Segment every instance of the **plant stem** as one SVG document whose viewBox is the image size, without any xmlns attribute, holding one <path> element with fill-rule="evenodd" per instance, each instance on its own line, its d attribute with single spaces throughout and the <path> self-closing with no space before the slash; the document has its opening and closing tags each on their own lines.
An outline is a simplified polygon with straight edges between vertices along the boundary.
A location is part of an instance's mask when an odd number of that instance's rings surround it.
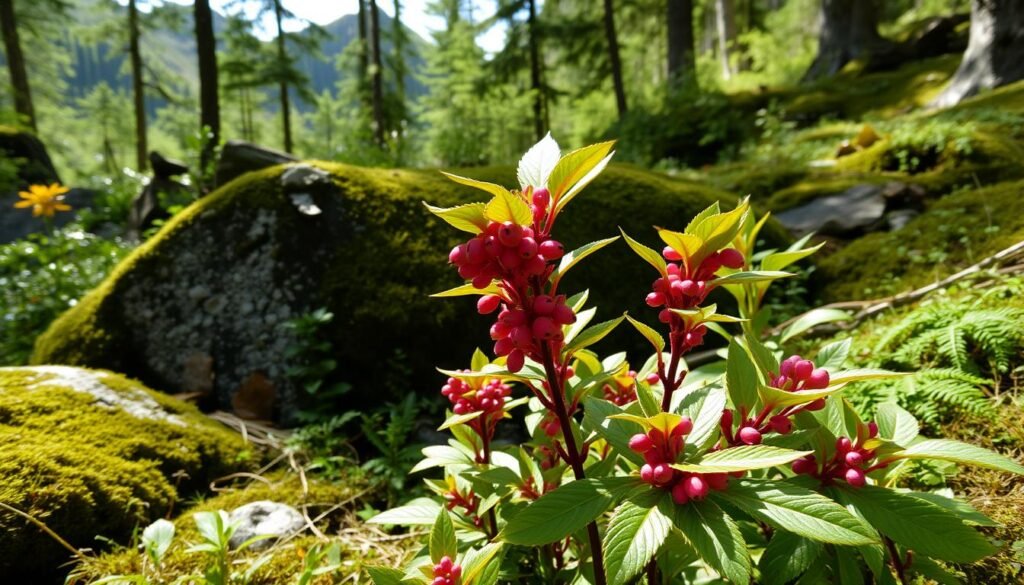
<svg viewBox="0 0 1024 585">
<path fill-rule="evenodd" d="M 32 523 L 70 552 L 81 561 L 85 561 L 89 558 L 74 547 L 50 528 L 42 521 L 25 512 L 1 502 L 0 503 L 0 508 L 7 510 L 10 512 L 22 517 Z"/>
<path fill-rule="evenodd" d="M 553 404 L 559 421 L 568 456 L 568 462 L 572 469 L 577 480 L 586 479 L 581 455 L 577 448 L 569 414 L 566 407 L 563 386 L 560 382 L 550 344 L 545 342 L 542 346 L 542 357 Z M 596 522 L 591 522 L 587 527 L 594 569 L 596 585 L 606 585 L 606 581 L 600 537 Z"/>
<path fill-rule="evenodd" d="M 647 580 L 648 585 L 659 585 L 661 582 L 659 571 L 656 560 L 652 558 L 648 563 L 646 568 Z"/>
<path fill-rule="evenodd" d="M 490 439 L 491 429 L 485 429 L 481 436 L 482 441 L 485 464 L 491 465 L 491 452 Z M 488 536 L 492 541 L 498 533 L 496 516 L 494 506 L 488 510 L 487 518 L 489 526 L 487 530 Z"/>
<path fill-rule="evenodd" d="M 905 573 L 906 568 L 899 554 L 894 542 L 888 537 L 883 536 L 883 539 L 887 547 L 890 557 L 892 565 L 902 585 L 908 585 L 909 582 Z"/>
</svg>

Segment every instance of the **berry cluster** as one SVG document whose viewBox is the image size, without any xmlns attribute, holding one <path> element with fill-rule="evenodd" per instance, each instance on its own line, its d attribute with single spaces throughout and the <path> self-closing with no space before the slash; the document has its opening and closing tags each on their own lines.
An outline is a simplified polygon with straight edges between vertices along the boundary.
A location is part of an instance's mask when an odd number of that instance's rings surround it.
<svg viewBox="0 0 1024 585">
<path fill-rule="evenodd" d="M 450 262 L 457 266 L 460 277 L 472 281 L 474 288 L 485 289 L 494 279 L 525 285 L 527 277 L 541 275 L 548 267 L 548 262 L 559 258 L 565 253 L 562 245 L 557 241 L 540 237 L 540 241 L 532 228 L 521 226 L 511 221 L 501 222 L 491 222 L 483 232 L 468 241 L 453 248 L 449 255 Z"/>
<path fill-rule="evenodd" d="M 562 295 L 553 296 L 541 294 L 533 297 L 521 306 L 517 307 L 507 301 L 502 305 L 503 298 L 498 295 L 488 295 L 481 297 L 478 303 L 478 313 L 489 314 L 502 307 L 497 319 L 490 329 L 490 337 L 495 341 L 494 352 L 497 356 L 507 356 L 506 364 L 509 371 L 517 372 L 524 366 L 526 356 L 540 362 L 540 343 L 551 343 L 559 347 L 564 340 L 562 326 L 576 322 L 576 315 L 566 303 L 566 297 Z"/>
<path fill-rule="evenodd" d="M 447 383 L 441 388 L 441 394 L 448 398 L 453 406 L 452 411 L 458 415 L 480 412 L 489 414 L 502 411 L 505 403 L 511 392 L 511 387 L 498 379 L 485 380 L 481 388 L 474 388 L 468 383 L 457 378 L 448 378 Z"/>
<path fill-rule="evenodd" d="M 630 370 L 625 378 L 615 377 L 608 383 L 603 386 L 603 394 L 605 399 L 621 407 L 626 405 L 636 400 L 636 381 L 637 372 Z"/>
<path fill-rule="evenodd" d="M 802 405 L 787 407 L 773 415 L 774 409 L 767 405 L 757 416 L 748 416 L 745 407 L 741 407 L 739 428 L 733 434 L 734 412 L 728 409 L 724 411 L 720 422 L 723 434 L 730 445 L 756 445 L 761 443 L 765 433 L 774 432 L 785 435 L 791 432 L 793 427 L 791 417 L 802 410 L 813 411 L 822 409 L 825 405 L 825 398 L 820 398 Z M 772 387 L 791 392 L 827 388 L 830 381 L 829 373 L 823 368 L 816 368 L 812 361 L 804 359 L 798 355 L 792 355 L 780 364 L 780 371 L 778 375 L 772 375 L 769 382 Z"/>
<path fill-rule="evenodd" d="M 876 437 L 879 429 L 874 421 L 858 427 L 856 440 L 852 441 L 847 437 L 839 437 L 836 442 L 835 451 L 831 459 L 820 468 L 815 455 L 809 455 L 793 462 L 792 468 L 795 473 L 809 475 L 818 479 L 826 485 L 837 479 L 841 479 L 854 488 L 863 487 L 866 483 L 866 474 L 871 471 L 886 467 L 888 462 L 871 463 L 875 457 L 875 451 L 865 447 L 865 442 Z"/>
<path fill-rule="evenodd" d="M 685 436 L 691 432 L 693 424 L 689 417 L 684 417 L 668 435 L 659 429 L 652 429 L 646 433 L 635 434 L 629 441 L 629 448 L 644 456 L 645 463 L 640 470 L 640 478 L 645 482 L 659 488 L 670 490 L 674 501 L 678 504 L 684 504 L 690 500 L 700 500 L 707 496 L 710 489 L 722 490 L 726 489 L 729 475 L 724 473 L 710 474 L 702 474 L 683 472 L 672 468 L 670 464 L 675 463 L 685 444 Z"/>
<path fill-rule="evenodd" d="M 647 304 L 652 307 L 666 307 L 658 317 L 664 322 L 668 322 L 671 314 L 667 309 L 691 309 L 703 303 L 711 288 L 709 284 L 718 270 L 724 266 L 729 268 L 738 269 L 744 267 L 745 259 L 740 252 L 732 248 L 713 253 L 706 258 L 696 267 L 688 267 L 679 253 L 667 245 L 663 251 L 663 255 L 669 262 L 667 266 L 667 277 L 655 280 L 652 285 L 653 291 L 646 298 Z"/>
<path fill-rule="evenodd" d="M 458 585 L 461 581 L 462 569 L 460 565 L 455 564 L 450 557 L 444 555 L 440 560 L 433 568 L 434 579 L 431 581 L 431 585 Z"/>
</svg>

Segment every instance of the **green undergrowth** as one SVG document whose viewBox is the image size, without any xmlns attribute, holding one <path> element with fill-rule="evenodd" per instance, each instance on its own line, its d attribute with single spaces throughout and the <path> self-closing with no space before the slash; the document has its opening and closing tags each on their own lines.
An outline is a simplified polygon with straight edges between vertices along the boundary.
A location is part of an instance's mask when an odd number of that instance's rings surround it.
<svg viewBox="0 0 1024 585">
<path fill-rule="evenodd" d="M 96 372 L 105 387 L 125 398 L 145 396 L 184 424 L 136 417 L 80 391 L 46 382 L 53 375 L 19 368 L 0 370 L 0 492 L 0 501 L 39 519 L 76 547 L 104 548 L 97 536 L 118 540 L 127 538 L 135 528 L 163 515 L 176 501 L 205 489 L 214 478 L 249 467 L 253 453 L 237 434 L 203 416 L 193 407 L 115 374 Z M 31 523 L 8 512 L 0 511 L 0 573 L 21 578 L 50 575 L 68 559 L 68 553 Z"/>
<path fill-rule="evenodd" d="M 196 513 L 223 510 L 228 512 L 245 504 L 258 501 L 271 501 L 286 504 L 306 513 L 325 538 L 313 534 L 307 529 L 298 535 L 275 542 L 266 550 L 249 550 L 231 555 L 233 570 L 240 574 L 264 555 L 270 557 L 262 567 L 255 571 L 248 585 L 273 585 L 294 582 L 302 569 L 305 555 L 317 543 L 337 542 L 341 544 L 342 568 L 335 574 L 323 576 L 319 582 L 330 583 L 361 574 L 363 565 L 395 562 L 404 555 L 408 547 L 399 540 L 374 542 L 372 533 L 353 537 L 350 530 L 361 524 L 355 513 L 368 497 L 365 482 L 357 476 L 346 477 L 338 481 L 328 481 L 312 476 L 306 477 L 304 482 L 295 472 L 278 472 L 254 481 L 247 479 L 244 485 L 227 489 L 212 497 L 195 502 L 174 520 L 175 536 L 158 572 L 161 582 L 171 582 L 186 575 L 202 575 L 207 562 L 204 555 L 186 552 L 189 546 L 201 540 L 193 518 Z M 144 571 L 144 555 L 134 545 L 117 548 L 77 565 L 72 572 L 70 583 L 87 583 L 104 576 L 137 574 Z M 338 536 L 345 529 L 348 537 Z M 152 571 L 152 566 L 146 566 L 145 570 Z"/>
</svg>

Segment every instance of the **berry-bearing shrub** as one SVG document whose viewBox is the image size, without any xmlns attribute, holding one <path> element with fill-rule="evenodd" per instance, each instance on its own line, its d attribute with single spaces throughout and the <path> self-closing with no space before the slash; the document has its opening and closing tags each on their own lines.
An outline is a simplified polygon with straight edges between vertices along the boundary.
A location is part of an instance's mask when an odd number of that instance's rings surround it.
<svg viewBox="0 0 1024 585">
<path fill-rule="evenodd" d="M 426 482 L 437 498 L 419 498 L 370 520 L 381 525 L 431 525 L 428 543 L 407 568 L 375 567 L 368 571 L 376 584 L 489 585 L 496 582 L 543 583 L 684 583 L 707 580 L 708 570 L 733 583 L 845 582 L 869 576 L 876 583 L 908 582 L 918 576 L 945 582 L 954 579 L 942 563 L 971 563 L 997 550 L 975 527 L 990 522 L 966 503 L 898 488 L 901 474 L 916 458 L 952 461 L 1021 474 L 1024 468 L 1013 460 L 965 443 L 920 437 L 915 419 L 893 403 L 881 406 L 874 421 L 863 421 L 841 395 L 850 382 L 896 375 L 882 370 L 842 370 L 849 343 L 827 345 L 812 359 L 784 355 L 778 345 L 763 343 L 747 320 L 722 314 L 706 299 L 717 287 L 742 296 L 741 315 L 751 315 L 770 281 L 788 276 L 781 268 L 810 252 L 801 249 L 757 256 L 762 269 L 752 270 L 752 243 L 760 226 L 744 200 L 729 211 L 711 205 L 678 231 L 656 227 L 664 248 L 659 252 L 622 233 L 622 239 L 658 273 L 647 293 L 640 283 L 622 282 L 645 295 L 658 329 L 628 315 L 593 324 L 597 309 L 586 307 L 587 293 L 562 290 L 563 276 L 579 262 L 619 238 L 609 238 L 566 252 L 555 235 L 560 212 L 598 175 L 612 156 L 610 142 L 562 154 L 549 136 L 532 148 L 519 163 L 518 189 L 448 175 L 489 195 L 489 201 L 430 211 L 468 236 L 448 257 L 464 284 L 435 296 L 476 295 L 478 312 L 495 316 L 490 331 L 494 358 L 477 349 L 467 370 L 441 370 L 449 378 L 440 391 L 452 407 L 441 428 L 452 433 L 448 444 L 427 447 L 416 471 L 435 469 L 443 476 Z M 651 345 L 654 353 L 641 368 L 632 369 L 622 353 L 601 358 L 589 348 L 626 319 Z M 684 358 L 713 331 L 728 338 L 728 356 L 723 368 L 692 377 Z M 530 439 L 520 444 L 493 445 L 497 424 L 524 424 Z M 678 226 L 680 218 L 656 217 L 651 223 Z"/>
</svg>

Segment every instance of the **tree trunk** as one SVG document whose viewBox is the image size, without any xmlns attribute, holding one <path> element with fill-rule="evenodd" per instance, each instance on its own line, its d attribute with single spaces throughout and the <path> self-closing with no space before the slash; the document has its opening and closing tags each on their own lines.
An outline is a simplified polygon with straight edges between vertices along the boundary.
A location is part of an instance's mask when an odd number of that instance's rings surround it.
<svg viewBox="0 0 1024 585">
<path fill-rule="evenodd" d="M 201 166 L 205 169 L 220 138 L 220 120 L 218 86 L 218 75 L 216 51 L 216 41 L 214 35 L 212 14 L 208 0 L 194 0 L 194 17 L 197 48 L 200 89 L 200 129 L 209 128 L 209 140 L 204 146 L 200 159 Z"/>
<path fill-rule="evenodd" d="M 405 76 L 406 74 L 404 46 L 405 34 L 402 28 L 401 13 L 401 0 L 394 0 L 393 35 L 393 41 L 395 81 L 396 100 L 400 107 L 401 116 L 395 129 L 401 137 L 404 129 L 403 124 L 405 117 Z"/>
<path fill-rule="evenodd" d="M 14 5 L 14 0 L 0 0 L 0 30 L 2 34 L 12 89 L 14 94 L 14 105 L 17 113 L 33 131 L 37 129 L 29 82 L 24 57 L 21 49 Z"/>
<path fill-rule="evenodd" d="M 880 36 L 877 30 L 877 12 L 874 0 L 822 0 L 822 8 L 820 20 L 819 43 L 817 56 L 804 76 L 804 81 L 810 81 L 836 74 L 848 63 L 854 60 L 868 58 L 873 54 L 883 53 L 893 47 L 893 43 Z"/>
<path fill-rule="evenodd" d="M 386 128 L 384 111 L 383 78 L 383 72 L 380 43 L 379 11 L 376 0 L 368 0 L 370 9 L 370 35 L 372 47 L 372 108 L 374 123 L 374 134 L 376 143 L 381 147 L 386 146 Z"/>
<path fill-rule="evenodd" d="M 358 86 L 359 98 L 363 107 L 370 108 L 371 104 L 369 86 L 369 55 L 368 26 L 367 28 L 368 17 L 366 7 L 366 0 L 358 0 Z"/>
<path fill-rule="evenodd" d="M 528 22 L 531 88 L 533 92 L 533 108 L 535 132 L 535 136 L 537 140 L 543 139 L 546 129 L 544 107 L 544 97 L 541 79 L 541 68 L 539 42 L 537 26 L 536 0 L 528 0 L 529 15 Z"/>
<path fill-rule="evenodd" d="M 604 0 L 604 26 L 608 49 L 617 109 L 620 120 L 627 112 L 627 104 L 622 73 L 622 69 L 614 18 L 614 9 L 613 0 Z"/>
<path fill-rule="evenodd" d="M 283 69 L 287 63 L 287 56 L 284 32 L 282 26 L 282 9 L 281 0 L 274 0 L 274 6 L 277 35 L 277 48 L 279 65 L 282 69 L 279 73 L 281 77 L 279 82 L 280 102 L 282 113 L 283 135 L 283 144 L 285 152 L 291 153 L 293 146 L 291 133 L 289 88 L 286 80 L 283 74 Z"/>
<path fill-rule="evenodd" d="M 969 42 L 960 65 L 948 86 L 931 105 L 938 107 L 952 106 L 984 89 L 995 88 L 1024 78 L 1024 0 L 972 0 Z"/>
<path fill-rule="evenodd" d="M 723 78 L 729 80 L 734 72 L 730 58 L 730 54 L 736 39 L 736 33 L 735 10 L 733 0 L 716 0 L 715 8 L 716 16 L 716 27 L 718 39 L 720 63 L 721 62 Z"/>
<path fill-rule="evenodd" d="M 693 0 L 667 0 L 667 24 L 668 42 L 667 69 L 669 84 L 678 86 L 686 82 L 695 82 L 695 42 L 693 22 Z"/>
<path fill-rule="evenodd" d="M 142 171 L 146 170 L 148 161 L 147 132 L 142 60 L 139 43 L 140 32 L 136 0 L 129 0 L 128 5 L 129 29 L 129 47 L 135 116 L 137 170 Z"/>
</svg>

